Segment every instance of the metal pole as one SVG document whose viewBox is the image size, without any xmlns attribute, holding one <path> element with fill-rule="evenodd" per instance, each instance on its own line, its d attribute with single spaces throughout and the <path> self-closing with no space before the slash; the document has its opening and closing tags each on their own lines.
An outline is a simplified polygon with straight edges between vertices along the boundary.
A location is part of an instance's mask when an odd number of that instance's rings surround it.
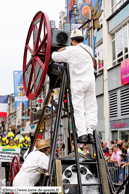
<svg viewBox="0 0 129 194">
<path fill-rule="evenodd" d="M 50 152 L 51 154 L 52 146 L 52 133 L 53 119 L 53 96 L 52 94 L 51 101 L 51 129 L 50 142 Z"/>
<path fill-rule="evenodd" d="M 41 112 L 40 118 L 35 131 L 34 135 L 34 139 L 29 149 L 28 155 L 33 149 L 37 138 L 37 137 L 39 130 L 41 122 L 43 122 L 46 109 L 46 107 L 48 103 L 49 99 L 51 95 L 51 90 L 50 87 L 46 98 L 44 102 L 42 111 Z M 45 134 L 45 131 L 44 132 Z"/>
<path fill-rule="evenodd" d="M 91 46 L 91 30 L 90 29 L 91 25 L 91 21 L 88 22 L 88 30 L 89 28 L 88 33 L 88 45 Z M 89 11 L 89 21 L 91 19 L 91 8 Z"/>
<path fill-rule="evenodd" d="M 71 96 L 70 83 L 69 68 L 68 63 L 67 65 L 67 76 L 68 86 L 69 94 L 70 108 L 71 115 L 72 125 L 72 129 L 74 141 L 74 147 L 75 155 L 75 159 L 76 165 L 77 175 L 79 190 L 79 194 L 83 194 L 82 189 L 81 177 L 80 172 L 80 167 L 78 155 L 77 141 L 75 127 L 75 123 L 73 113 L 73 109 L 71 100 Z"/>
<path fill-rule="evenodd" d="M 59 124 L 61 114 L 62 106 L 63 97 L 65 89 L 66 81 L 66 70 L 64 70 L 63 75 L 62 83 L 61 84 L 59 98 L 58 105 L 58 109 L 56 117 L 56 123 L 55 121 L 54 131 L 53 142 L 52 151 L 49 161 L 48 170 L 48 174 L 49 172 L 50 176 L 47 182 L 47 186 L 49 186 L 51 183 L 50 182 L 52 178 L 53 165 L 54 161 L 55 154 L 56 150 L 57 136 L 58 136 Z"/>
<path fill-rule="evenodd" d="M 96 154 L 98 161 L 99 172 L 100 178 L 99 176 L 101 183 L 102 194 L 105 194 L 104 185 L 103 181 L 104 181 L 102 177 L 102 171 L 100 161 L 100 155 L 98 145 L 97 136 L 96 129 L 94 132 L 95 136 L 94 134 L 95 137 L 96 145 L 95 144 L 96 150 Z"/>
</svg>

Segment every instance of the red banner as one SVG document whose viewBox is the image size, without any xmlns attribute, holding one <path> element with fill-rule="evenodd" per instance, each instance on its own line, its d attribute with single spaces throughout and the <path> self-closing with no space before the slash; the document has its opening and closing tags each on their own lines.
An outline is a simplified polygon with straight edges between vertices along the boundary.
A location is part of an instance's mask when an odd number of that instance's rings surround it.
<svg viewBox="0 0 129 194">
<path fill-rule="evenodd" d="M 129 83 L 129 59 L 126 60 L 121 63 L 121 84 L 124 85 Z"/>
</svg>

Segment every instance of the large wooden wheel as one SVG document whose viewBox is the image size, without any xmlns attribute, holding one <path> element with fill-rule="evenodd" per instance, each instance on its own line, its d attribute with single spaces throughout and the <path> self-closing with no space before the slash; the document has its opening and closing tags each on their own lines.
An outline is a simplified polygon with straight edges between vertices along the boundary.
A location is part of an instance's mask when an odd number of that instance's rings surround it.
<svg viewBox="0 0 129 194">
<path fill-rule="evenodd" d="M 32 100 L 33 99 L 37 98 L 37 97 L 40 93 L 42 89 L 45 79 L 48 68 L 49 61 L 50 57 L 51 41 L 51 34 L 49 18 L 48 18 L 47 14 L 40 11 L 34 17 L 31 23 L 28 33 L 25 45 L 24 55 L 23 62 L 23 82 L 25 93 L 28 99 Z"/>
<path fill-rule="evenodd" d="M 19 159 L 15 156 L 14 156 L 11 163 L 10 170 L 10 186 L 12 186 L 13 181 L 17 173 L 19 172 L 20 168 L 20 164 Z M 14 163 L 14 161 L 15 161 L 15 162 Z"/>
</svg>

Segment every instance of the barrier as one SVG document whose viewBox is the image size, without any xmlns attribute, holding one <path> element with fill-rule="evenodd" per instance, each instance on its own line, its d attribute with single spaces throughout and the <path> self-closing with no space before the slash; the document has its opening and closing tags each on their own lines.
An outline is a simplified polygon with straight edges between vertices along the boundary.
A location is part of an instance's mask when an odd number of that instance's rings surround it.
<svg viewBox="0 0 129 194">
<path fill-rule="evenodd" d="M 108 162 L 108 166 L 109 172 L 111 176 L 112 180 L 114 184 L 118 184 L 120 179 L 122 180 L 123 178 L 123 182 L 129 175 L 129 166 L 126 166 L 126 167 L 122 169 L 123 168 L 119 167 L 117 163 L 112 162 Z"/>
</svg>

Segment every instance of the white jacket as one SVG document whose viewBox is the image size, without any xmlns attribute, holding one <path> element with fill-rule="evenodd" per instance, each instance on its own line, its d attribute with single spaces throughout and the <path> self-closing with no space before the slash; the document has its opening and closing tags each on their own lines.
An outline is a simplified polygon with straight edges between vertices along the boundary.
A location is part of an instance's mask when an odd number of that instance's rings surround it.
<svg viewBox="0 0 129 194">
<path fill-rule="evenodd" d="M 44 169 L 48 170 L 49 157 L 45 154 L 39 151 L 34 151 L 30 153 L 29 153 L 20 170 L 14 179 L 13 184 L 13 186 L 33 186 L 38 182 L 40 178 L 40 173 L 36 170 Z"/>
<path fill-rule="evenodd" d="M 69 46 L 65 48 L 67 49 L 61 52 L 53 52 L 52 55 L 52 59 L 57 62 L 65 62 L 69 64 L 70 72 L 71 82 L 71 86 L 73 87 L 75 86 L 75 82 L 79 84 L 79 86 L 85 82 L 89 80 L 89 81 L 93 79 L 94 73 L 93 62 L 91 57 L 89 53 L 93 56 L 92 48 L 82 43 L 77 44 L 79 45 L 73 46 Z M 82 48 L 80 46 L 84 47 L 89 52 L 87 52 Z"/>
</svg>

